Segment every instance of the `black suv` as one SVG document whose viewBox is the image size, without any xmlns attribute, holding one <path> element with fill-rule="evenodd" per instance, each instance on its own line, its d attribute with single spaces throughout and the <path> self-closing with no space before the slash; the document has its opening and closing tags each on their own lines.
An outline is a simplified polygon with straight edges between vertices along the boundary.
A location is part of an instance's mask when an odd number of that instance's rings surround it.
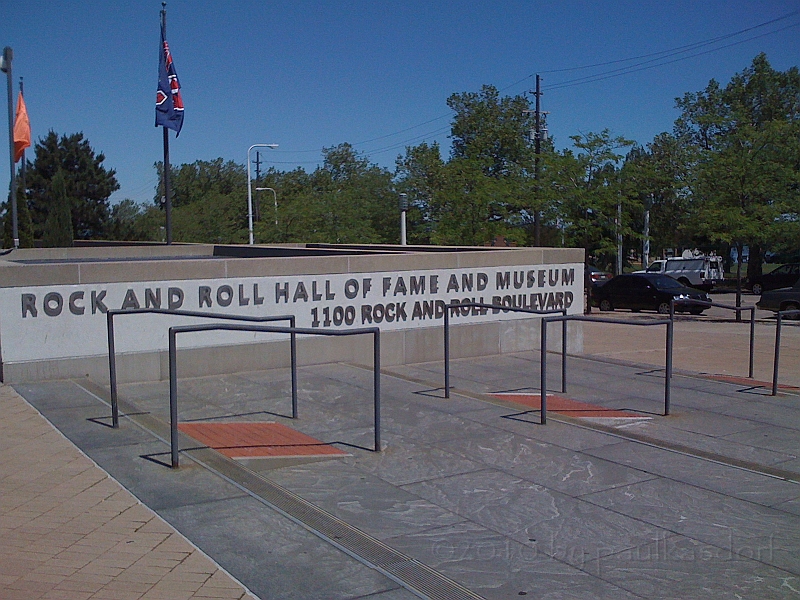
<svg viewBox="0 0 800 600">
<path fill-rule="evenodd" d="M 749 280 L 749 283 L 753 293 L 759 296 L 764 291 L 793 286 L 800 278 L 800 263 L 789 263 L 781 266 L 768 273 L 762 275 Z"/>
</svg>

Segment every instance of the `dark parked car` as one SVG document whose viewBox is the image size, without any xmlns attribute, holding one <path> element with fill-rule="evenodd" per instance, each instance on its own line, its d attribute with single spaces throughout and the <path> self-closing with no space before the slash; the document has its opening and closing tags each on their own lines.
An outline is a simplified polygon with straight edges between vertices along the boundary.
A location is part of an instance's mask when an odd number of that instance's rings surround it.
<svg viewBox="0 0 800 600">
<path fill-rule="evenodd" d="M 753 294 L 760 295 L 764 291 L 793 286 L 800 278 L 800 263 L 789 263 L 781 266 L 770 272 L 753 279 L 749 281 Z"/>
<path fill-rule="evenodd" d="M 591 279 L 592 284 L 595 288 L 602 285 L 611 280 L 613 276 L 611 273 L 602 271 L 595 267 L 588 265 L 587 264 L 586 269 L 588 274 Z"/>
<path fill-rule="evenodd" d="M 773 290 L 763 292 L 760 299 L 756 305 L 758 309 L 775 311 L 800 310 L 800 280 L 793 285 L 793 287 L 789 287 Z M 799 316 L 786 317 L 796 319 Z"/>
<path fill-rule="evenodd" d="M 641 273 L 643 274 L 624 274 L 616 276 L 603 286 L 594 290 L 593 298 L 594 304 L 604 311 L 613 310 L 619 308 L 630 309 L 634 311 L 645 310 L 654 310 L 662 314 L 669 314 L 671 299 L 690 299 L 710 302 L 710 296 L 705 292 L 684 286 L 674 279 L 666 275 Z M 693 314 L 700 314 L 708 307 L 702 306 L 688 305 L 684 306 L 676 305 L 676 312 L 689 312 Z"/>
</svg>

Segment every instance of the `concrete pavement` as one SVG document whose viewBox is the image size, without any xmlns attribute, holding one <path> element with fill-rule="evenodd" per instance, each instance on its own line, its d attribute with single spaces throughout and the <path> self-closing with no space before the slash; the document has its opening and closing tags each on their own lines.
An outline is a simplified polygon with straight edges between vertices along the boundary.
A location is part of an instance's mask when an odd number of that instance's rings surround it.
<svg viewBox="0 0 800 600">
<path fill-rule="evenodd" d="M 389 368 L 382 378 L 384 452 L 371 453 L 371 374 L 367 368 L 345 364 L 301 368 L 300 414 L 298 422 L 287 418 L 288 374 L 282 370 L 180 380 L 180 416 L 183 421 L 277 421 L 346 451 L 349 457 L 309 462 L 308 458 L 235 462 L 183 439 L 182 468 L 174 472 L 165 466 L 166 383 L 128 385 L 122 390 L 127 415 L 119 431 L 103 425 L 108 413 L 104 388 L 89 381 L 49 382 L 14 386 L 34 406 L 105 471 L 165 520 L 118 501 L 122 491 L 64 504 L 97 511 L 84 518 L 99 525 L 99 513 L 113 516 L 111 530 L 129 509 L 169 550 L 182 534 L 261 598 L 788 598 L 800 595 L 800 400 L 797 390 L 785 388 L 775 398 L 756 382 L 717 381 L 701 374 L 746 375 L 747 325 L 686 318 L 677 323 L 672 415 L 663 418 L 663 338 L 653 328 L 584 324 L 585 356 L 570 358 L 568 397 L 636 416 L 629 419 L 582 419 L 551 414 L 548 426 L 538 425 L 538 410 L 508 402 L 503 393 L 538 394 L 537 352 L 453 361 L 451 400 L 443 400 L 440 362 Z M 75 469 L 66 449 L 58 450 L 46 422 L 29 434 L 27 423 L 42 420 L 7 387 L 3 388 L 3 476 L 0 489 L 0 537 L 14 540 L 18 549 L 28 540 L 58 548 L 59 514 L 41 498 L 70 497 L 63 482 L 52 491 L 41 487 L 41 481 L 83 481 L 85 468 Z M 116 547 L 100 543 L 107 538 L 98 531 L 80 538 L 92 549 L 85 565 L 37 597 L 155 597 L 157 582 L 145 591 L 134 586 L 126 595 L 102 596 L 102 589 L 59 596 Z M 105 574 L 121 595 L 124 581 L 142 585 L 138 573 L 184 581 L 177 561 L 173 570 L 164 573 L 158 545 L 132 542 L 145 553 L 128 568 Z M 784 333 L 781 383 L 796 385 L 800 370 L 800 328 L 791 324 Z M 755 380 L 770 380 L 774 327 L 767 318 L 758 324 Z M 4 591 L 23 581 L 41 581 L 40 562 L 14 563 L 16 575 L 2 571 Z M 229 578 L 223 587 L 231 596 L 246 597 L 246 589 Z M 558 393 L 557 354 L 551 358 L 551 393 Z M 220 581 L 226 575 L 212 564 L 203 583 Z M 103 489 L 114 482 L 100 471 L 89 479 Z M 31 463 L 51 476 L 36 477 Z"/>
<path fill-rule="evenodd" d="M 64 599 L 124 599 L 169 600 L 199 598 L 233 599 L 254 598 L 241 585 L 150 509 L 143 505 L 60 433 L 9 386 L 0 386 L 0 400 L 3 416 L 0 420 L 0 540 L 0 596 L 5 600 Z"/>
</svg>

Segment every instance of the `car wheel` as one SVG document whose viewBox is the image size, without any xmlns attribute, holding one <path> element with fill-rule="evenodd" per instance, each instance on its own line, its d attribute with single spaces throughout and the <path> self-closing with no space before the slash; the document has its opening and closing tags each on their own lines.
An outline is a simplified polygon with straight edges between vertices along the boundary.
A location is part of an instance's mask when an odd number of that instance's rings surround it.
<svg viewBox="0 0 800 600">
<path fill-rule="evenodd" d="M 658 305 L 657 310 L 658 314 L 670 314 L 670 303 L 666 302 L 663 302 Z"/>
<path fill-rule="evenodd" d="M 609 299 L 602 299 L 599 304 L 599 307 L 601 311 L 609 311 L 613 310 L 613 307 Z"/>
<path fill-rule="evenodd" d="M 762 284 L 757 283 L 752 285 L 752 293 L 756 295 L 761 295 L 763 291 Z"/>
<path fill-rule="evenodd" d="M 800 304 L 795 303 L 791 302 L 781 308 L 782 311 L 800 310 Z M 800 315 L 785 316 L 786 319 L 795 320 L 800 320 Z"/>
<path fill-rule="evenodd" d="M 683 277 L 678 279 L 678 282 L 683 285 L 687 287 L 691 287 L 691 283 L 690 282 L 687 278 Z"/>
<path fill-rule="evenodd" d="M 692 308 L 691 307 L 690 312 L 692 315 L 700 315 L 703 313 L 704 309 L 702 308 Z"/>
</svg>

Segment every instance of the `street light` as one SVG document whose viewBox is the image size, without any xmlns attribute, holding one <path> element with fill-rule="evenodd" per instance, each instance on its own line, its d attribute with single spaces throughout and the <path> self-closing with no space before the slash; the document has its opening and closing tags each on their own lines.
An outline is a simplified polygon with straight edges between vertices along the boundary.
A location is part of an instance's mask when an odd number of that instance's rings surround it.
<svg viewBox="0 0 800 600">
<path fill-rule="evenodd" d="M 401 245 L 407 245 L 406 234 L 406 215 L 408 208 L 408 197 L 406 193 L 399 193 L 399 205 L 401 213 Z"/>
<path fill-rule="evenodd" d="M 248 196 L 248 215 L 249 237 L 249 244 L 254 245 L 253 224 L 253 211 L 252 198 L 251 175 L 251 159 L 250 154 L 253 148 L 262 147 L 274 149 L 278 147 L 278 144 L 254 144 L 248 148 L 247 157 Z"/>
<path fill-rule="evenodd" d="M 274 197 L 275 217 L 275 225 L 278 226 L 278 212 L 277 197 L 276 192 L 273 188 L 265 187 L 257 187 L 255 191 L 271 191 Z"/>
</svg>

